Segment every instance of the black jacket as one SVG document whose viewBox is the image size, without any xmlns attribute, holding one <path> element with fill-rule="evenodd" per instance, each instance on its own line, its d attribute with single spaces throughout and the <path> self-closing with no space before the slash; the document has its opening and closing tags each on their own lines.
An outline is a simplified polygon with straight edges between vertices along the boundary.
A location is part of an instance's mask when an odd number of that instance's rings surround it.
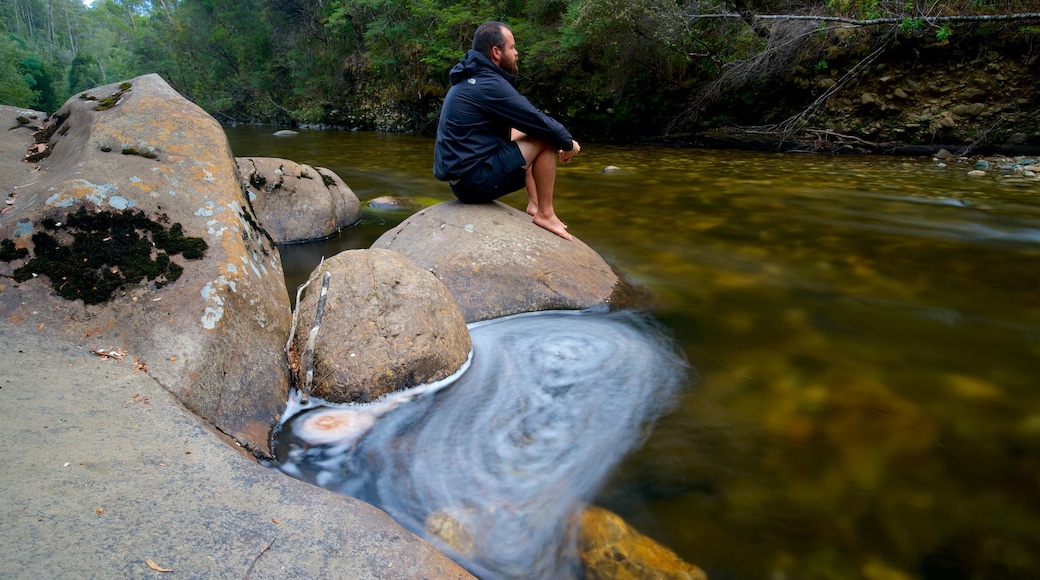
<svg viewBox="0 0 1040 580">
<path fill-rule="evenodd" d="M 450 70 L 449 79 L 452 85 L 447 94 L 441 111 L 435 144 L 434 173 L 439 180 L 455 180 L 468 173 L 500 146 L 510 140 L 510 129 L 515 128 L 560 150 L 571 150 L 573 138 L 560 123 L 540 111 L 517 91 L 515 77 L 491 62 L 488 58 L 476 51 L 469 50 L 464 58 Z"/>
</svg>

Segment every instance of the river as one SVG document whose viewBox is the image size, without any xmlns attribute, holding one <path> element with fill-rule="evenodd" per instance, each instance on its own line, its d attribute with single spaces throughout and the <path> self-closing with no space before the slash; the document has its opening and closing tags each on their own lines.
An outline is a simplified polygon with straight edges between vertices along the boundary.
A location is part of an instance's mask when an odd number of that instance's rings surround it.
<svg viewBox="0 0 1040 580">
<path fill-rule="evenodd" d="M 559 174 L 555 209 L 570 231 L 652 295 L 651 312 L 674 336 L 700 377 L 684 389 L 678 407 L 658 421 L 645 446 L 631 454 L 612 473 L 596 501 L 718 579 L 895 578 L 1035 578 L 1040 568 L 1040 182 L 1000 177 L 998 169 L 979 179 L 966 176 L 972 166 L 950 162 L 943 168 L 930 159 L 757 153 L 589 143 Z M 385 194 L 422 205 L 453 199 L 448 188 L 432 177 L 432 138 L 363 132 L 305 131 L 294 137 L 273 137 L 273 127 L 227 127 L 234 155 L 279 157 L 334 170 L 364 203 Z M 365 208 L 362 223 L 325 242 L 282 247 L 287 284 L 293 290 L 313 269 L 322 255 L 368 246 L 409 213 Z M 526 200 L 520 191 L 502 200 L 523 210 Z"/>
</svg>

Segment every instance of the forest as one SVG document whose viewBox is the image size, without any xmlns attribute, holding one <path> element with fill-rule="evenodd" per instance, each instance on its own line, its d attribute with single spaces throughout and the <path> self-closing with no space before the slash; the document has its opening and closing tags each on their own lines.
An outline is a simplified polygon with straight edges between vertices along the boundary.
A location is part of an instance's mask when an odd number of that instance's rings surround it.
<svg viewBox="0 0 1040 580">
<path fill-rule="evenodd" d="M 373 0 L 94 0 L 89 6 L 77 0 L 0 0 L 0 103 L 55 112 L 67 98 L 83 90 L 155 72 L 222 123 L 257 123 L 427 133 L 434 129 L 452 65 L 465 53 L 476 25 L 487 20 L 503 20 L 514 30 L 520 55 L 520 89 L 536 105 L 584 137 L 607 141 L 679 138 L 727 128 L 758 127 L 785 134 L 814 127 L 862 143 L 896 139 L 910 143 L 1007 139 L 1014 133 L 1020 142 L 1040 144 L 1034 100 L 1040 35 L 1040 3 L 1020 0 L 811 0 Z M 946 72 L 954 79 L 979 70 L 977 86 L 936 87 L 932 96 L 920 88 L 921 111 L 895 103 L 931 76 Z M 974 123 L 947 123 L 959 101 L 940 96 L 970 90 L 966 103 L 988 99 L 988 115 Z M 899 90 L 870 88 L 891 78 L 901 78 Z M 1010 87 L 1020 96 L 1010 102 Z"/>
</svg>

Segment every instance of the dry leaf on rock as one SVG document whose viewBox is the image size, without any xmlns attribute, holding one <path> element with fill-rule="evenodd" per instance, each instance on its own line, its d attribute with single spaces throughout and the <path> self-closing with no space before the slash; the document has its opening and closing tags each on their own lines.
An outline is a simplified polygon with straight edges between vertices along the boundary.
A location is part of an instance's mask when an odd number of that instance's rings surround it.
<svg viewBox="0 0 1040 580">
<path fill-rule="evenodd" d="M 150 559 L 146 559 L 146 564 L 152 569 L 156 571 L 165 573 L 174 571 L 173 569 L 163 568 L 157 565 L 153 560 L 149 558 Z"/>
</svg>

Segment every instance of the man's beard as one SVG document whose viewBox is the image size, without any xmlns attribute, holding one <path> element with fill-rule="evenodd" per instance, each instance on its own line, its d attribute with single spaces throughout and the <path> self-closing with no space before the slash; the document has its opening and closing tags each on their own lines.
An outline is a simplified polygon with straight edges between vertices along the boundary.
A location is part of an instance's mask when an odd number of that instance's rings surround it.
<svg viewBox="0 0 1040 580">
<path fill-rule="evenodd" d="M 500 68 L 513 75 L 514 76 L 518 76 L 518 68 L 517 59 L 511 59 L 503 58 L 500 62 Z"/>
</svg>

